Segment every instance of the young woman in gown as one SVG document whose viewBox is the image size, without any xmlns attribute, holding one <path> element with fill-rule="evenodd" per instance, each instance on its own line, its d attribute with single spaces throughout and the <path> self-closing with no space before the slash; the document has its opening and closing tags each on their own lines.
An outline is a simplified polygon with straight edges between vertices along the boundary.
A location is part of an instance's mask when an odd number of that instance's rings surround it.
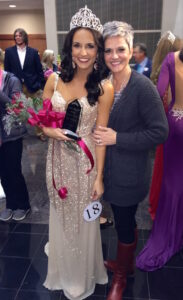
<svg viewBox="0 0 183 300">
<path fill-rule="evenodd" d="M 152 61 L 152 68 L 151 79 L 154 84 L 157 85 L 161 67 L 164 60 L 168 53 L 172 52 L 176 52 L 181 50 L 183 46 L 183 40 L 178 37 L 174 36 L 174 34 L 170 31 L 166 31 L 162 36 L 159 41 Z M 163 143 L 156 148 L 156 153 L 155 158 L 152 178 L 150 190 L 149 195 L 149 212 L 152 220 L 154 220 L 158 204 L 159 195 L 161 187 L 162 180 L 163 166 Z M 169 95 L 168 91 L 164 91 L 166 92 L 162 98 L 165 111 L 167 112 L 169 99 L 171 100 L 171 96 Z"/>
<path fill-rule="evenodd" d="M 78 300 L 86 298 L 94 292 L 96 283 L 101 284 L 106 284 L 108 280 L 104 265 L 102 252 L 99 219 L 91 222 L 86 222 L 83 217 L 84 210 L 91 201 L 99 199 L 103 193 L 103 169 L 105 154 L 105 147 L 100 148 L 94 144 L 91 136 L 94 126 L 107 125 L 109 114 L 113 100 L 113 88 L 110 82 L 106 81 L 101 82 L 104 67 L 103 60 L 103 40 L 100 32 L 102 27 L 99 20 L 90 10 L 86 8 L 80 9 L 78 13 L 72 18 L 70 26 L 71 29 L 66 38 L 63 49 L 64 55 L 62 62 L 62 71 L 59 77 L 55 74 L 51 75 L 48 80 L 44 90 L 44 98 L 50 98 L 54 111 L 61 112 L 66 111 L 68 104 L 77 98 L 81 108 L 81 112 L 77 132 L 89 149 L 94 159 L 94 167 L 90 173 L 85 174 L 90 167 L 90 161 L 84 152 L 64 134 L 64 129 L 43 128 L 44 133 L 50 138 L 47 161 L 47 184 L 50 202 L 49 243 L 48 268 L 48 273 L 44 286 L 52 290 L 62 289 L 67 298 L 73 300 Z M 61 199 L 58 194 L 53 185 L 53 176 L 57 187 L 62 186 L 67 188 L 68 193 L 66 199 Z M 68 143 L 72 144 L 72 147 L 68 147 Z"/>
<path fill-rule="evenodd" d="M 153 271 L 164 266 L 169 259 L 183 247 L 183 223 L 182 219 L 183 209 L 183 187 L 182 183 L 183 173 L 183 159 L 182 155 L 183 151 L 183 88 L 183 50 L 174 53 L 172 52 L 167 55 L 162 65 L 157 86 L 161 97 L 162 97 L 170 84 L 171 89 L 172 99 L 169 105 L 167 115 L 169 126 L 169 135 L 167 140 L 164 144 L 163 151 L 163 174 L 158 206 L 151 234 L 144 248 L 138 256 L 136 261 L 137 263 L 137 267 L 146 271 Z"/>
</svg>

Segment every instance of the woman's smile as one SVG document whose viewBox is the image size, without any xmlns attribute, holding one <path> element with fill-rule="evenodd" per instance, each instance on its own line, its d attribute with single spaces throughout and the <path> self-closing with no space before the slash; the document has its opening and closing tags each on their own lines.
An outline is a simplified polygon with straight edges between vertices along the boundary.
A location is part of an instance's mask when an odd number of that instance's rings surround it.
<svg viewBox="0 0 183 300">
<path fill-rule="evenodd" d="M 97 47 L 95 43 L 94 38 L 92 34 L 89 30 L 85 29 L 80 29 L 74 34 L 73 38 L 72 49 L 72 58 L 78 68 L 90 70 L 93 69 L 93 66 L 96 60 L 97 54 Z"/>
</svg>

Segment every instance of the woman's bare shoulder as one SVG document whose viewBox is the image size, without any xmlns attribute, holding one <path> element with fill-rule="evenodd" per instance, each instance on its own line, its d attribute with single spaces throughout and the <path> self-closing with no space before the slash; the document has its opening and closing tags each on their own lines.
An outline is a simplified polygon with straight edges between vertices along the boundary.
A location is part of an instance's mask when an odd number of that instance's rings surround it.
<svg viewBox="0 0 183 300">
<path fill-rule="evenodd" d="M 111 80 L 107 78 L 107 79 L 102 80 L 101 85 L 102 83 L 102 87 L 104 91 L 105 92 L 109 92 L 107 91 L 112 92 L 114 92 L 114 90 Z"/>
<path fill-rule="evenodd" d="M 110 106 L 112 105 L 114 98 L 114 89 L 112 84 L 110 80 L 104 80 L 106 81 L 102 83 L 103 92 L 101 96 L 99 98 L 99 103 L 102 105 L 106 105 L 106 104 Z"/>
</svg>

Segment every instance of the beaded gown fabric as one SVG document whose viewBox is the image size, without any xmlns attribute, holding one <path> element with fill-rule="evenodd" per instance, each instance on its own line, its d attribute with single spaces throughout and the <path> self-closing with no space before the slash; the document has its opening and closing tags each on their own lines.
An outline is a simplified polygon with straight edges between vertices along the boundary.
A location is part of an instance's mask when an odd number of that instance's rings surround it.
<svg viewBox="0 0 183 300">
<path fill-rule="evenodd" d="M 95 288 L 95 283 L 104 284 L 108 282 L 106 271 L 104 267 L 99 224 L 99 219 L 91 222 L 86 222 L 83 218 L 83 212 L 86 207 L 91 201 L 91 195 L 96 172 L 95 166 L 87 176 L 86 172 L 90 167 L 90 162 L 85 153 L 74 143 L 75 149 L 68 147 L 64 142 L 50 139 L 49 144 L 47 160 L 47 185 L 50 201 L 49 243 L 48 268 L 48 272 L 46 280 L 44 284 L 48 289 L 55 290 L 63 290 L 65 295 L 68 299 L 75 300 L 84 299 L 93 293 Z M 94 106 L 90 106 L 86 97 L 78 99 L 81 106 L 81 115 L 77 133 L 84 141 L 90 150 L 95 160 L 95 146 L 91 137 L 91 133 L 96 121 L 97 113 L 97 104 Z M 66 110 L 66 102 L 62 96 L 56 89 L 57 81 L 51 101 L 53 106 L 53 110 L 60 112 Z M 52 175 L 53 173 L 57 189 L 62 186 L 67 187 L 68 193 L 67 198 L 63 200 L 59 197 L 57 192 L 53 186 Z"/>
</svg>

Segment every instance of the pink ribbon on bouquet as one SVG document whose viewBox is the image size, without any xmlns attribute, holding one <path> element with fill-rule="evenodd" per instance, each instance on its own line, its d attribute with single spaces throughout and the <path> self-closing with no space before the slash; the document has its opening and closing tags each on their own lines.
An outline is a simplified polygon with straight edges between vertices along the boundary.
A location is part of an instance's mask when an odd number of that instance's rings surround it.
<svg viewBox="0 0 183 300">
<path fill-rule="evenodd" d="M 28 119 L 28 123 L 33 126 L 45 127 L 60 128 L 62 127 L 64 118 L 65 116 L 65 112 L 56 112 L 52 110 L 52 104 L 50 100 L 48 99 L 47 99 L 43 101 L 43 109 L 39 110 L 39 111 L 37 114 L 32 108 L 28 108 L 28 110 L 27 110 L 31 116 L 32 117 Z"/>
<path fill-rule="evenodd" d="M 46 127 L 58 128 L 62 128 L 63 122 L 65 116 L 65 112 L 56 112 L 52 110 L 52 105 L 51 100 L 47 99 L 43 101 L 43 109 L 41 110 L 37 113 L 31 108 L 27 110 L 31 116 L 32 117 L 28 119 L 28 123 L 33 126 Z M 94 166 L 94 160 L 92 154 L 87 146 L 84 141 L 85 140 L 79 139 L 77 142 L 78 145 L 83 151 L 86 155 L 90 161 L 91 164 L 91 168 L 87 170 L 86 174 L 90 173 Z M 54 177 L 53 166 L 54 147 L 54 143 L 53 145 L 52 162 L 52 175 L 53 185 L 58 194 L 61 199 L 65 199 L 67 197 L 68 191 L 66 187 L 62 187 L 59 189 L 57 189 Z"/>
</svg>

